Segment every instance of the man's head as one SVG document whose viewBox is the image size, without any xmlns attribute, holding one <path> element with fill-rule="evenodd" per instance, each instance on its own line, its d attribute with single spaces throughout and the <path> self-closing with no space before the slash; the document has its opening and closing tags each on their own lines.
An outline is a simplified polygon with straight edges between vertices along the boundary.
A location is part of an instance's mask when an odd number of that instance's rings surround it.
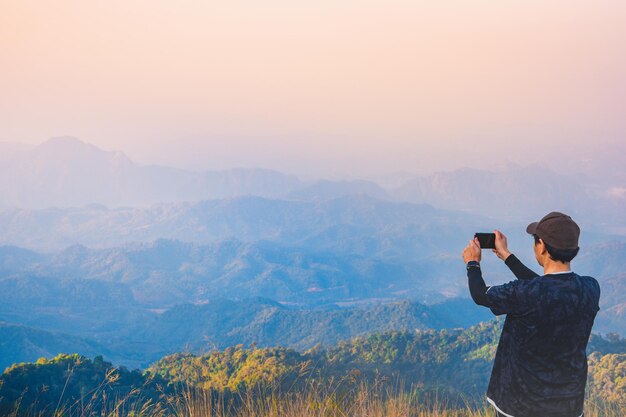
<svg viewBox="0 0 626 417">
<path fill-rule="evenodd" d="M 553 261 L 564 263 L 569 263 L 577 254 L 579 250 L 578 244 L 580 233 L 580 228 L 569 216 L 559 212 L 551 212 L 539 221 L 529 224 L 526 230 L 530 234 L 534 236 L 535 242 L 535 255 L 539 264 L 543 266 L 545 258 L 548 257 Z"/>
</svg>

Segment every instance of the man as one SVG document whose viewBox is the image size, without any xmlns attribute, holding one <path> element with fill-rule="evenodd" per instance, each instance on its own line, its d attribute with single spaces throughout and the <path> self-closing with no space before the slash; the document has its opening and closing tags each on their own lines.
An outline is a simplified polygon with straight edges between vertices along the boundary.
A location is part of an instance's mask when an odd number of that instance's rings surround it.
<svg viewBox="0 0 626 417">
<path fill-rule="evenodd" d="M 579 227 L 570 217 L 562 213 L 551 212 L 538 222 L 532 223 L 525 230 L 534 237 L 534 253 L 537 261 L 543 268 L 543 275 L 538 275 L 524 265 L 508 250 L 506 237 L 497 229 L 494 253 L 514 272 L 517 280 L 501 285 L 486 287 L 480 267 L 481 249 L 477 239 L 469 242 L 462 255 L 467 267 L 468 283 L 472 298 L 477 304 L 488 307 L 496 315 L 506 314 L 487 392 L 487 400 L 495 407 L 497 416 L 520 417 L 578 417 L 583 415 L 584 392 L 587 374 L 586 348 L 595 316 L 599 308 L 600 287 L 593 277 L 579 276 L 571 271 L 570 262 L 578 253 Z"/>
</svg>

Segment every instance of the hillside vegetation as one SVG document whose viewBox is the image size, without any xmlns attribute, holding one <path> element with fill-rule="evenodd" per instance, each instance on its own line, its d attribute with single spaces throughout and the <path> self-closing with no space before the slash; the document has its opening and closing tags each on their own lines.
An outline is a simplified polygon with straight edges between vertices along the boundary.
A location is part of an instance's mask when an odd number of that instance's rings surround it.
<svg viewBox="0 0 626 417">
<path fill-rule="evenodd" d="M 482 399 L 490 371 L 501 322 L 494 321 L 463 330 L 452 330 L 380 333 L 353 339 L 328 349 L 314 348 L 302 353 L 282 347 L 264 348 L 237 346 L 199 356 L 181 353 L 165 357 L 143 373 L 114 367 L 100 357 L 90 360 L 78 355 L 61 355 L 53 359 L 13 365 L 0 376 L 0 413 L 19 415 L 52 415 L 60 409 L 67 415 L 89 415 L 117 410 L 115 415 L 180 415 L 243 416 L 246 411 L 257 410 L 251 415 L 266 416 L 274 415 L 297 416 L 296 408 L 310 416 L 340 416 L 357 407 L 378 407 L 379 416 L 484 415 L 484 403 Z M 613 336 L 609 338 L 594 336 L 590 342 L 589 395 L 589 415 L 619 416 L 626 408 L 626 340 Z M 387 407 L 395 407 L 395 414 L 382 412 Z M 426 414 L 434 409 L 438 413 Z M 275 414 L 279 410 L 286 414 Z"/>
</svg>

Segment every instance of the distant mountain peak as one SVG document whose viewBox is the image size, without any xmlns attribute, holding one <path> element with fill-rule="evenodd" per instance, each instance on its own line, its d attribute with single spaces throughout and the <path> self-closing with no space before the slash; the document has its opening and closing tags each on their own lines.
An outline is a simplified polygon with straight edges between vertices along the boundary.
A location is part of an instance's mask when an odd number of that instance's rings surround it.
<svg viewBox="0 0 626 417">
<path fill-rule="evenodd" d="M 100 149 L 87 143 L 76 137 L 70 136 L 59 136 L 57 137 L 52 137 L 45 141 L 40 144 L 37 148 L 49 148 L 53 147 L 57 148 L 61 147 L 67 149 L 77 149 L 90 147 Z"/>
<path fill-rule="evenodd" d="M 52 152 L 55 154 L 69 154 L 74 155 L 87 153 L 98 154 L 116 154 L 121 152 L 116 152 L 106 151 L 96 146 L 83 141 L 77 137 L 69 136 L 60 136 L 58 137 L 52 137 L 42 143 L 33 150 L 36 152 L 46 152 L 44 153 Z"/>
<path fill-rule="evenodd" d="M 132 164 L 132 161 L 121 152 L 117 151 L 107 151 L 72 136 L 63 136 L 59 137 L 53 137 L 45 141 L 31 150 L 30 155 L 32 161 L 40 161 L 37 163 L 51 164 L 56 165 L 70 163 L 80 163 L 93 166 L 114 164 L 118 166 L 125 164 Z"/>
</svg>

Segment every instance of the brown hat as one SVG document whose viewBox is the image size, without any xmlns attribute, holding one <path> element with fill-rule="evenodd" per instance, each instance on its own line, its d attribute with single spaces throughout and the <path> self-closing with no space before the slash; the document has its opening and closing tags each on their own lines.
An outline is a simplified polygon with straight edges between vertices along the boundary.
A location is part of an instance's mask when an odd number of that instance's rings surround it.
<svg viewBox="0 0 626 417">
<path fill-rule="evenodd" d="M 574 222 L 570 216 L 559 212 L 551 212 L 542 218 L 539 222 L 535 222 L 528 225 L 526 231 L 530 234 L 536 235 L 544 241 L 548 245 L 557 249 L 574 249 L 578 248 L 578 242 L 580 234 L 580 227 Z"/>
</svg>

